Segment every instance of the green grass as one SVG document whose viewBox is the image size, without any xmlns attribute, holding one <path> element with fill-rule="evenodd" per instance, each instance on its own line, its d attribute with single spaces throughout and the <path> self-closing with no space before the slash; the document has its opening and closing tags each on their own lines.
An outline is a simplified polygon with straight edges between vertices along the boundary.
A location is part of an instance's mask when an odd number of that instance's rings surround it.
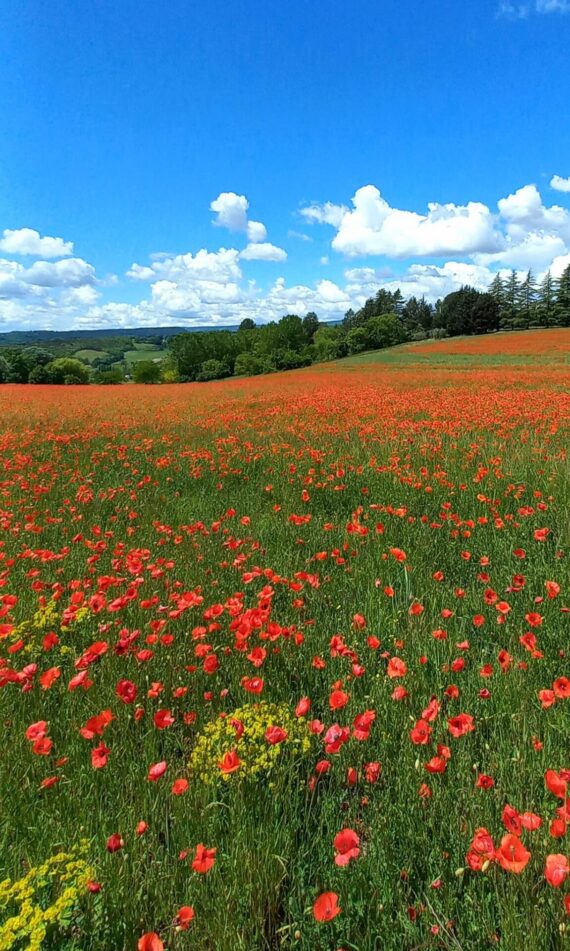
<svg viewBox="0 0 570 951">
<path fill-rule="evenodd" d="M 131 363 L 158 359 L 163 360 L 167 354 L 158 348 L 146 347 L 148 348 L 126 351 L 124 355 L 124 358 L 127 363 Z"/>
<path fill-rule="evenodd" d="M 73 355 L 73 357 L 82 361 L 90 363 L 99 358 L 109 357 L 109 355 L 107 351 L 91 349 L 84 349 L 76 351 Z"/>
</svg>

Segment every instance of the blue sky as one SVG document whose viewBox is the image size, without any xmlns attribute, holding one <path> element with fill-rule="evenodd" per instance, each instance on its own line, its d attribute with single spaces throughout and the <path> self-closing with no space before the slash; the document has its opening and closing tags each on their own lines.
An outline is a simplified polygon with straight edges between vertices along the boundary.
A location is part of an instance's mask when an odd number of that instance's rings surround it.
<svg viewBox="0 0 570 951">
<path fill-rule="evenodd" d="M 439 0 L 433 4 L 409 0 L 317 0 L 136 3 L 131 0 L 55 0 L 51 4 L 22 0 L 6 9 L 0 39 L 0 328 L 236 323 L 247 315 L 262 320 L 314 309 L 324 320 L 338 317 L 383 285 L 434 299 L 467 282 L 483 288 L 498 268 L 560 272 L 570 259 L 570 0 Z"/>
</svg>

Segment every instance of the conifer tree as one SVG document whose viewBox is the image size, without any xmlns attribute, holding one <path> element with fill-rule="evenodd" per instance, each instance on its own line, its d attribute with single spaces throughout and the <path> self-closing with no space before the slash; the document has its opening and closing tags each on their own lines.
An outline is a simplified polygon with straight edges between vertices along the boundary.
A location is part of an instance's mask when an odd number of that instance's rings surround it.
<svg viewBox="0 0 570 951">
<path fill-rule="evenodd" d="M 548 270 L 539 287 L 536 307 L 538 320 L 541 326 L 547 327 L 552 326 L 556 319 L 556 283 L 551 274 L 550 270 Z"/>
</svg>

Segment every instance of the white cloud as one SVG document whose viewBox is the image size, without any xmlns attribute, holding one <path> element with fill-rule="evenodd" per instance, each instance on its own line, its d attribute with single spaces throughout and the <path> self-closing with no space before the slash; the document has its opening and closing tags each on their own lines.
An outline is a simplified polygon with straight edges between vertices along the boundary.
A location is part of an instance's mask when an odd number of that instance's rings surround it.
<svg viewBox="0 0 570 951">
<path fill-rule="evenodd" d="M 392 208 L 375 185 L 359 187 L 352 200 L 353 210 L 329 202 L 306 210 L 310 221 L 332 224 L 336 231 L 331 243 L 333 248 L 348 257 L 386 256 L 391 258 L 438 257 L 469 258 L 478 266 L 496 265 L 525 269 L 543 270 L 555 258 L 570 248 L 570 212 L 559 205 L 545 206 L 536 185 L 530 183 L 498 201 L 498 212 L 493 213 L 484 203 L 469 201 L 465 205 L 430 203 L 426 214 Z"/>
<path fill-rule="evenodd" d="M 332 243 L 333 248 L 348 256 L 385 255 L 396 258 L 401 257 L 454 254 L 467 254 L 479 251 L 496 252 L 502 247 L 503 239 L 497 228 L 494 217 L 487 206 L 476 201 L 463 205 L 430 203 L 426 215 L 392 208 L 374 185 L 366 185 L 357 190 L 352 200 L 353 210 L 327 202 L 322 206 L 313 205 L 301 212 L 309 221 L 331 224 L 338 229 Z"/>
<path fill-rule="evenodd" d="M 224 227 L 231 231 L 244 232 L 247 230 L 247 212 L 249 207 L 249 203 L 246 197 L 232 192 L 219 193 L 221 194 L 211 202 L 210 209 L 216 213 L 216 218 L 213 223 L 217 226 Z"/>
<path fill-rule="evenodd" d="M 251 261 L 253 260 L 281 262 L 287 260 L 287 255 L 286 251 L 269 243 L 250 243 L 245 249 L 240 252 L 240 259 Z"/>
<path fill-rule="evenodd" d="M 383 269 L 375 269 L 371 267 L 347 269 L 344 274 L 347 281 L 346 290 L 350 297 L 357 295 L 363 300 L 375 294 L 380 286 L 394 292 L 399 287 L 404 297 L 416 296 L 420 298 L 424 296 L 431 301 L 441 298 L 467 284 L 481 290 L 486 290 L 491 282 L 494 275 L 487 267 L 461 262 L 450 261 L 441 266 L 429 264 L 412 264 L 400 275 L 387 279 Z"/>
<path fill-rule="evenodd" d="M 22 228 L 14 230 L 5 229 L 0 240 L 0 251 L 14 255 L 23 255 L 48 258 L 64 257 L 73 254 L 73 243 L 65 241 L 59 237 L 41 236 L 38 231 L 28 228 Z"/>
<path fill-rule="evenodd" d="M 570 177 L 564 178 L 558 175 L 554 175 L 550 181 L 550 187 L 555 190 L 562 192 L 566 192 L 570 193 Z"/>
<path fill-rule="evenodd" d="M 549 268 L 553 277 L 557 278 L 561 277 L 564 271 L 570 264 L 570 253 L 567 253 L 554 259 Z"/>
<path fill-rule="evenodd" d="M 548 208 L 544 206 L 539 192 L 535 184 L 530 184 L 520 188 L 506 198 L 499 200 L 498 206 L 501 217 L 506 223 L 506 229 L 509 236 L 515 239 L 523 239 L 530 232 L 542 231 L 560 236 L 565 240 L 570 241 L 570 212 L 558 205 L 554 205 Z"/>
<path fill-rule="evenodd" d="M 255 221 L 249 221 L 247 225 L 247 237 L 250 242 L 264 242 L 267 235 L 267 229 L 263 223 Z"/>
<path fill-rule="evenodd" d="M 329 224 L 336 228 L 339 227 L 345 214 L 349 211 L 345 205 L 336 205 L 330 202 L 327 202 L 323 204 L 313 203 L 308 206 L 301 209 L 300 214 L 310 223 Z"/>
<path fill-rule="evenodd" d="M 120 295 L 111 278 L 98 279 L 91 264 L 68 253 L 53 262 L 44 257 L 28 265 L 9 257 L 32 245 L 22 239 L 31 229 L 8 233 L 9 252 L 0 261 L 0 321 L 10 326 L 75 327 L 224 326 L 238 324 L 247 316 L 261 323 L 279 319 L 283 314 L 315 311 L 322 320 L 340 319 L 349 307 L 357 309 L 381 287 L 434 301 L 466 284 L 485 290 L 497 272 L 506 273 L 513 267 L 521 276 L 531 266 L 538 281 L 548 268 L 558 277 L 570 261 L 570 211 L 559 205 L 545 205 L 536 186 L 530 183 L 500 199 L 495 210 L 472 200 L 462 205 L 430 203 L 424 213 L 392 208 L 373 184 L 357 189 L 350 208 L 330 202 L 303 209 L 302 214 L 308 224 L 327 224 L 334 229 L 331 245 L 349 258 L 377 255 L 408 259 L 396 273 L 381 260 L 379 266 L 347 267 L 339 280 L 331 267 L 330 279 L 320 279 L 318 267 L 314 283 L 289 285 L 284 275 L 264 289 L 246 271 L 248 262 L 287 261 L 286 251 L 267 241 L 264 225 L 247 219 L 248 205 L 246 197 L 224 192 L 211 205 L 223 227 L 239 227 L 248 240 L 245 249 L 224 248 L 176 254 L 156 252 L 144 263 L 133 263 L 126 276 L 143 286 L 140 302 L 101 301 L 101 293 Z M 61 241 L 44 238 L 31 230 L 36 241 Z M 321 266 L 329 262 L 328 253 L 320 257 Z M 72 250 L 71 242 L 62 246 Z"/>
<path fill-rule="evenodd" d="M 149 266 L 144 266 L 134 263 L 127 272 L 127 276 L 136 280 L 148 281 L 160 278 L 182 282 L 189 280 L 197 281 L 201 280 L 223 282 L 230 280 L 238 280 L 242 277 L 239 265 L 239 252 L 234 249 L 221 248 L 216 252 L 210 252 L 205 249 L 200 250 L 194 254 L 190 253 L 171 256 L 161 254 L 153 255 L 153 263 Z"/>
<path fill-rule="evenodd" d="M 304 233 L 293 230 L 288 230 L 288 237 L 303 241 L 304 242 L 312 242 L 313 239 L 308 235 Z"/>
<path fill-rule="evenodd" d="M 536 271 L 546 269 L 554 257 L 565 252 L 566 244 L 562 238 L 556 235 L 539 232 L 533 232 L 523 236 L 518 240 L 510 240 L 503 251 L 493 254 L 477 254 L 472 256 L 476 264 L 487 265 L 496 264 L 510 268 Z"/>
<path fill-rule="evenodd" d="M 26 283 L 46 287 L 79 287 L 83 285 L 92 285 L 95 281 L 95 268 L 80 258 L 68 258 L 56 262 L 38 261 L 22 273 L 22 278 Z"/>
<path fill-rule="evenodd" d="M 249 200 L 245 196 L 230 192 L 222 192 L 210 205 L 210 209 L 216 213 L 216 217 L 213 222 L 216 226 L 224 227 L 233 232 L 241 232 L 246 234 L 249 242 L 254 243 L 264 242 L 267 236 L 267 230 L 264 224 L 258 221 L 248 221 Z"/>
<path fill-rule="evenodd" d="M 502 245 L 502 237 L 498 230 L 493 216 L 487 206 L 478 202 L 470 202 L 464 205 L 429 203 L 427 215 L 391 208 L 375 185 L 367 185 L 357 190 L 352 200 L 353 210 L 345 212 L 332 244 L 333 248 L 349 256 L 380 254 L 396 258 L 401 257 L 473 253 L 479 251 L 498 251 Z"/>
</svg>

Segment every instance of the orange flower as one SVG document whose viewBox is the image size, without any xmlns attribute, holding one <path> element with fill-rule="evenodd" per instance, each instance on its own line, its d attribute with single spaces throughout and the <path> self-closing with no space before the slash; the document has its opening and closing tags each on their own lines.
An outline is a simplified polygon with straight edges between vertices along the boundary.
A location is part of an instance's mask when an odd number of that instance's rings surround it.
<svg viewBox="0 0 570 951">
<path fill-rule="evenodd" d="M 164 951 L 164 945 L 158 934 L 155 932 L 148 932 L 141 936 L 138 941 L 137 947 L 138 951 Z"/>
<path fill-rule="evenodd" d="M 511 834 L 507 834 L 501 839 L 501 843 L 495 854 L 495 858 L 499 865 L 505 870 L 519 875 L 525 868 L 531 857 L 531 853 L 527 851 L 519 837 Z"/>
<path fill-rule="evenodd" d="M 230 774 L 236 772 L 240 767 L 242 762 L 235 750 L 234 750 L 225 754 L 221 762 L 217 763 L 221 772 L 225 774 Z"/>
<path fill-rule="evenodd" d="M 336 865 L 342 867 L 348 865 L 351 860 L 357 858 L 360 853 L 360 839 L 356 832 L 350 828 L 346 828 L 337 834 L 333 841 L 333 846 L 336 852 L 334 860 Z"/>
<path fill-rule="evenodd" d="M 200 842 L 196 847 L 195 855 L 192 864 L 192 869 L 199 874 L 205 874 L 211 869 L 215 862 L 216 848 L 207 848 Z"/>
<path fill-rule="evenodd" d="M 566 856 L 559 854 L 551 854 L 546 857 L 545 874 L 546 879 L 553 887 L 558 888 L 563 884 L 570 872 L 570 868 Z"/>
<path fill-rule="evenodd" d="M 338 895 L 333 892 L 323 892 L 316 900 L 313 905 L 313 914 L 315 919 L 319 922 L 328 922 L 337 916 L 342 911 L 338 904 Z"/>
</svg>

